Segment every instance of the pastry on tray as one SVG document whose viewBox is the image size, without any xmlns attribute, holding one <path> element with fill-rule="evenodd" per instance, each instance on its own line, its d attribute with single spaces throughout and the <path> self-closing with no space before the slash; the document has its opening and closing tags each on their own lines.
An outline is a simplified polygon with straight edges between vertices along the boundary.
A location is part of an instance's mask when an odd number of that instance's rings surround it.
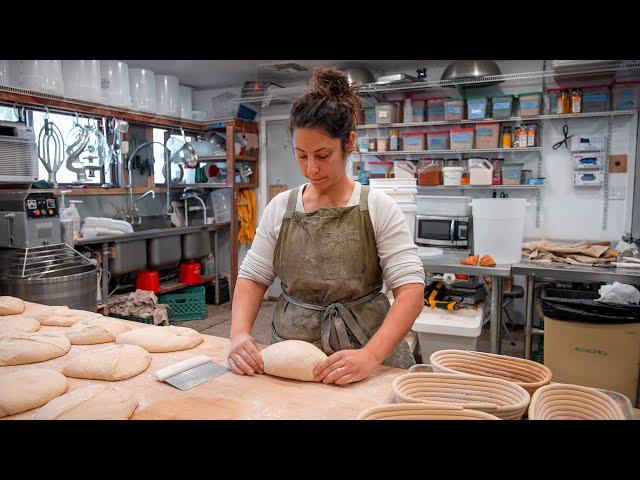
<svg viewBox="0 0 640 480">
<path fill-rule="evenodd" d="M 479 261 L 479 265 L 485 267 L 495 267 L 496 263 L 494 259 L 489 255 L 485 255 L 481 257 Z"/>
<path fill-rule="evenodd" d="M 460 264 L 464 265 L 477 266 L 480 256 L 478 255 L 474 255 L 470 256 L 460 260 Z"/>
</svg>

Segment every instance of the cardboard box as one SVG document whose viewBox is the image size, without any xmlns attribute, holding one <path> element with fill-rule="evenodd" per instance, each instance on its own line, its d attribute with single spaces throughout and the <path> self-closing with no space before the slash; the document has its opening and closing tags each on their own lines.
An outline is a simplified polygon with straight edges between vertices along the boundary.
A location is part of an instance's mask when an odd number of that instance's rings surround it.
<svg viewBox="0 0 640 480">
<path fill-rule="evenodd" d="M 634 406 L 637 405 L 640 358 L 640 323 L 624 324 L 600 324 L 557 320 L 544 316 L 544 362 L 551 370 L 553 375 L 552 382 L 568 383 L 611 390 L 627 396 Z"/>
</svg>

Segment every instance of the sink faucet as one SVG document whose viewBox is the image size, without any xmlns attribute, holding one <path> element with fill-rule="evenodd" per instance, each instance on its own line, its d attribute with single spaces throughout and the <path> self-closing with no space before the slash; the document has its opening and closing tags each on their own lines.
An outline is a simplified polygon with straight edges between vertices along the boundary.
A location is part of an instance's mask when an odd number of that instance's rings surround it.
<svg viewBox="0 0 640 480">
<path fill-rule="evenodd" d="M 184 201 L 185 217 L 185 226 L 187 227 L 189 226 L 188 219 L 188 199 L 193 198 L 199 200 L 202 205 L 204 214 L 204 225 L 207 225 L 207 215 L 206 204 L 200 196 L 195 193 L 188 193 L 198 189 L 195 187 L 187 187 L 183 189 L 182 197 Z"/>
</svg>

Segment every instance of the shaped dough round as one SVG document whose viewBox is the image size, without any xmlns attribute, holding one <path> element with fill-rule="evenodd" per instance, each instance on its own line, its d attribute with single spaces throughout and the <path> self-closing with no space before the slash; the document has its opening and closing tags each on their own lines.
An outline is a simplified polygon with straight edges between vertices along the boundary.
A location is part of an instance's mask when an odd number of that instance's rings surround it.
<svg viewBox="0 0 640 480">
<path fill-rule="evenodd" d="M 68 377 L 112 381 L 125 380 L 141 373 L 147 369 L 151 361 L 151 354 L 138 345 L 112 345 L 96 350 L 85 351 L 73 357 L 61 372 Z"/>
<path fill-rule="evenodd" d="M 39 410 L 33 418 L 35 420 L 127 420 L 138 406 L 138 401 L 132 393 L 126 390 L 108 384 L 106 385 L 95 385 L 75 390 L 51 401 Z"/>
<path fill-rule="evenodd" d="M 184 350 L 193 348 L 203 342 L 203 337 L 195 330 L 184 327 L 167 326 L 167 327 L 154 326 L 152 327 L 135 329 L 121 334 L 116 338 L 116 343 L 121 344 L 130 344 L 137 345 L 145 349 L 149 352 L 155 353 L 170 352 Z"/>
<path fill-rule="evenodd" d="M 0 374 L 0 417 L 13 415 L 39 407 L 66 392 L 69 385 L 65 376 L 56 371 L 48 369 L 29 369 Z"/>
<path fill-rule="evenodd" d="M 29 317 L 20 315 L 11 315 L 0 318 L 0 340 L 14 336 L 19 333 L 30 333 L 38 331 L 41 325 L 38 321 Z"/>
<path fill-rule="evenodd" d="M 263 360 L 265 373 L 276 376 L 306 381 L 313 381 L 314 378 L 313 371 L 316 365 L 326 359 L 327 355 L 313 344 L 304 341 L 296 340 L 288 340 L 275 343 L 265 348 L 260 352 Z"/>
<path fill-rule="evenodd" d="M 70 309 L 65 306 L 47 306 L 41 308 L 30 310 L 29 316 L 39 321 L 41 325 L 67 327 L 71 326 L 81 321 L 96 318 L 103 318 L 102 314 L 82 310 Z"/>
<path fill-rule="evenodd" d="M 50 335 L 38 333 L 20 333 L 8 338 L 0 341 L 0 366 L 5 366 L 18 365 L 41 362 L 65 355 L 69 350 L 71 345 L 69 341 L 66 337 L 59 335 Z"/>
<path fill-rule="evenodd" d="M 8 296 L 0 296 L 0 316 L 20 314 L 24 312 L 25 306 L 24 302 L 20 298 Z"/>
<path fill-rule="evenodd" d="M 116 337 L 120 334 L 130 330 L 130 326 L 119 320 L 106 317 L 100 318 L 92 318 L 80 321 L 72 326 L 64 333 L 70 341 L 72 345 L 87 345 L 114 342 Z"/>
</svg>

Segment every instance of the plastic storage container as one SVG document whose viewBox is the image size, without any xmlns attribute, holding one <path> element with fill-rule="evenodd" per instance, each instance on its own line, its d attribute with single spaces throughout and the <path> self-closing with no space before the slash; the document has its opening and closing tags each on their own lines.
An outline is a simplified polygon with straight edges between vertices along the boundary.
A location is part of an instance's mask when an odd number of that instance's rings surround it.
<svg viewBox="0 0 640 480">
<path fill-rule="evenodd" d="M 423 186 L 435 186 L 441 184 L 442 166 L 444 162 L 440 159 L 424 159 L 419 161 L 418 172 L 418 185 Z"/>
<path fill-rule="evenodd" d="M 471 215 L 471 209 L 470 204 L 473 197 L 465 196 L 443 196 L 417 195 L 416 200 L 419 215 L 435 215 L 458 216 L 467 216 Z"/>
<path fill-rule="evenodd" d="M 389 150 L 389 133 L 388 129 L 379 129 L 376 133 L 376 144 L 378 152 L 385 152 Z"/>
<path fill-rule="evenodd" d="M 170 306 L 169 319 L 171 323 L 192 320 L 200 320 L 206 318 L 207 314 L 206 307 L 205 286 L 186 287 L 182 292 L 158 295 L 158 303 L 166 304 Z"/>
<path fill-rule="evenodd" d="M 413 97 L 412 102 L 412 116 L 413 122 L 424 122 L 426 118 L 426 110 L 425 112 L 426 104 L 426 99 L 424 98 Z"/>
<path fill-rule="evenodd" d="M 474 144 L 474 140 L 475 128 L 455 128 L 450 130 L 450 146 L 451 150 L 464 150 L 473 149 Z"/>
<path fill-rule="evenodd" d="M 135 68 L 129 68 L 129 78 L 130 94 L 133 108 L 139 110 L 150 112 L 155 112 L 156 104 L 156 88 L 155 75 L 153 71 L 147 69 Z"/>
<path fill-rule="evenodd" d="M 383 124 L 396 123 L 397 109 L 396 105 L 389 103 L 385 103 L 376 105 L 375 109 L 376 117 L 376 124 Z"/>
<path fill-rule="evenodd" d="M 488 117 L 489 107 L 488 98 L 483 96 L 479 97 L 473 97 L 467 98 L 467 118 L 476 120 L 479 119 L 484 119 Z"/>
<path fill-rule="evenodd" d="M 158 114 L 167 115 L 178 117 L 180 114 L 180 100 L 179 81 L 177 77 L 169 75 L 156 75 L 155 79 L 156 83 L 156 109 Z"/>
<path fill-rule="evenodd" d="M 181 85 L 179 86 L 180 96 L 180 114 L 181 118 L 192 119 L 193 113 L 192 88 L 190 87 Z"/>
<path fill-rule="evenodd" d="M 364 116 L 365 124 L 375 124 L 376 122 L 376 112 L 375 107 L 368 107 L 364 108 Z"/>
<path fill-rule="evenodd" d="M 370 178 L 370 187 L 381 191 L 388 195 L 395 201 L 398 203 L 415 203 L 415 198 L 417 193 L 416 178 L 406 179 L 382 178 Z"/>
<path fill-rule="evenodd" d="M 444 103 L 445 113 L 445 120 L 450 121 L 463 120 L 465 117 L 465 103 L 464 99 L 460 98 L 451 98 L 449 99 L 445 99 Z"/>
<path fill-rule="evenodd" d="M 541 114 L 542 94 L 539 92 L 534 92 L 532 93 L 524 93 L 519 95 L 519 116 L 524 117 L 537 116 Z"/>
<path fill-rule="evenodd" d="M 469 159 L 469 169 L 470 185 L 492 185 L 493 171 L 493 166 L 487 159 L 481 158 L 476 159 Z"/>
<path fill-rule="evenodd" d="M 118 61 L 103 61 L 101 63 L 101 79 L 102 97 L 104 102 L 111 105 L 126 107 L 130 107 L 131 103 L 128 64 Z"/>
<path fill-rule="evenodd" d="M 479 123 L 474 126 L 475 132 L 475 149 L 494 149 L 498 148 L 500 134 L 500 123 Z"/>
<path fill-rule="evenodd" d="M 583 93 L 583 107 L 582 111 L 585 113 L 607 111 L 609 108 L 610 90 L 608 85 L 596 85 L 594 86 L 582 87 Z"/>
<path fill-rule="evenodd" d="M 64 95 L 67 97 L 96 102 L 102 102 L 101 79 L 101 71 L 100 60 L 63 60 L 62 66 L 62 70 L 64 85 Z"/>
<path fill-rule="evenodd" d="M 403 145 L 403 151 L 425 151 L 425 136 L 427 132 L 423 131 L 408 131 L 402 133 Z"/>
<path fill-rule="evenodd" d="M 448 186 L 457 186 L 461 185 L 461 181 L 462 177 L 463 169 L 462 167 L 444 167 L 442 170 L 443 185 Z"/>
<path fill-rule="evenodd" d="M 472 199 L 472 205 L 474 244 L 474 255 L 491 255 L 498 264 L 508 264 L 520 262 L 522 254 L 522 244 L 524 232 L 525 209 L 526 203 L 525 199 L 507 198 Z"/>
<path fill-rule="evenodd" d="M 619 82 L 613 85 L 612 90 L 613 106 L 613 110 L 620 110 L 637 109 L 640 105 L 640 81 L 630 81 L 628 82 Z"/>
<path fill-rule="evenodd" d="M 445 100 L 449 97 L 435 97 L 427 99 L 427 121 L 445 121 Z"/>
<path fill-rule="evenodd" d="M 28 90 L 38 91 L 56 95 L 64 95 L 64 86 L 62 70 L 62 64 L 60 60 L 19 60 L 12 62 L 6 61 L 4 73 L 0 72 L 0 84 L 3 76 L 8 81 L 7 75 L 11 75 L 13 79 L 11 82 L 5 81 L 6 86 L 14 82 L 16 87 Z"/>
<path fill-rule="evenodd" d="M 502 95 L 498 96 L 492 96 L 492 118 L 507 118 L 511 117 L 513 113 L 514 99 L 514 95 Z"/>
<path fill-rule="evenodd" d="M 507 185 L 521 185 L 521 178 L 523 163 L 504 163 L 502 166 L 502 184 Z"/>
<path fill-rule="evenodd" d="M 429 150 L 446 150 L 450 148 L 450 134 L 449 130 L 439 130 L 435 131 L 426 131 L 427 142 L 427 146 Z"/>
</svg>

